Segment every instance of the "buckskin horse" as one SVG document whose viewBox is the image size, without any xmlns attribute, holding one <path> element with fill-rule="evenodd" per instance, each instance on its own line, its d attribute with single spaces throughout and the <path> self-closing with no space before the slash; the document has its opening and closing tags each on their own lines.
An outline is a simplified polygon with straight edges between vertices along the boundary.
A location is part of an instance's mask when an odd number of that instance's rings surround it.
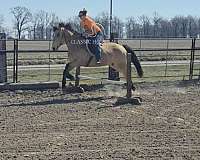
<svg viewBox="0 0 200 160">
<path fill-rule="evenodd" d="M 127 53 L 131 53 L 131 60 L 135 67 L 138 75 L 140 77 L 144 76 L 143 75 L 143 71 L 140 63 L 136 55 L 132 49 L 127 45 L 122 45 L 115 43 L 107 42 L 109 43 L 103 43 L 101 46 L 101 63 L 97 64 L 94 56 L 92 56 L 90 51 L 88 50 L 86 37 L 81 36 L 83 35 L 79 33 L 73 29 L 69 23 L 65 25 L 65 24 L 62 23 L 58 25 L 60 26 L 53 27 L 54 33 L 52 48 L 54 51 L 58 50 L 58 49 L 61 45 L 66 44 L 68 48 L 68 51 L 69 63 L 66 64 L 63 74 L 62 85 L 62 87 L 65 87 L 66 83 L 66 78 L 70 79 L 71 80 L 75 80 L 73 75 L 70 74 L 70 71 L 76 67 L 84 66 L 87 67 L 97 67 L 106 66 L 108 65 L 115 69 L 119 72 L 123 74 L 126 79 L 127 77 Z M 135 90 L 135 88 L 131 80 L 132 85 L 132 89 Z"/>
</svg>

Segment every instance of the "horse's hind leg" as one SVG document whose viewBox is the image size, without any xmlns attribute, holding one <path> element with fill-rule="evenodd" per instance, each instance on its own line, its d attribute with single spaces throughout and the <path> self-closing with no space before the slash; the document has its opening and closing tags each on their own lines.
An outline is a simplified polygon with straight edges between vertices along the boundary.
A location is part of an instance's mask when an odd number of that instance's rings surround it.
<svg viewBox="0 0 200 160">
<path fill-rule="evenodd" d="M 73 81 L 75 80 L 74 76 L 69 73 L 69 71 L 73 69 L 74 67 L 70 64 L 72 63 L 69 63 L 65 65 L 65 68 L 63 72 L 62 86 L 64 88 L 66 85 L 66 78 L 71 79 L 69 80 Z"/>
<path fill-rule="evenodd" d="M 127 65 L 123 64 L 119 65 L 121 64 L 119 64 L 114 67 L 114 68 L 123 74 L 126 80 L 127 80 Z M 131 83 L 132 89 L 134 92 L 136 89 L 131 79 Z M 127 83 L 124 84 L 127 85 Z M 124 66 L 125 66 L 125 67 L 124 68 Z"/>
</svg>

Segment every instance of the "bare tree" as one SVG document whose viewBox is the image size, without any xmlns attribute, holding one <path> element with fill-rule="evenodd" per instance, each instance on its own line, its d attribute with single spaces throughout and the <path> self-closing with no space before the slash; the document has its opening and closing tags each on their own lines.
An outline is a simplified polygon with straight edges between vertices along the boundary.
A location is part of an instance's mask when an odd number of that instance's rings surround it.
<svg viewBox="0 0 200 160">
<path fill-rule="evenodd" d="M 147 16 L 143 15 L 139 17 L 140 22 L 141 20 L 142 30 L 144 32 L 142 32 L 144 36 L 149 36 L 150 32 L 150 25 L 151 27 L 150 18 Z"/>
<path fill-rule="evenodd" d="M 3 32 L 3 30 L 4 26 L 3 28 L 4 19 L 3 15 L 0 15 L 0 32 Z"/>
<path fill-rule="evenodd" d="M 155 37 L 159 37 L 159 30 L 160 22 L 162 19 L 158 14 L 157 12 L 154 12 L 153 17 L 153 36 Z"/>
<path fill-rule="evenodd" d="M 115 15 L 112 21 L 112 29 L 113 33 L 116 33 L 118 37 L 118 38 L 122 38 L 123 36 L 123 31 L 124 23 L 116 16 Z"/>
<path fill-rule="evenodd" d="M 32 15 L 28 8 L 19 6 L 17 7 L 11 8 L 11 13 L 13 14 L 14 18 L 14 27 L 17 31 L 18 35 L 18 38 L 21 39 L 21 36 L 22 32 L 26 31 L 28 29 L 28 25 L 31 20 Z"/>
<path fill-rule="evenodd" d="M 55 13 L 52 13 L 51 16 L 51 20 L 49 24 L 50 29 L 49 32 L 50 32 L 49 35 L 50 35 L 49 39 L 51 39 L 53 35 L 53 27 L 59 24 L 60 21 L 58 15 L 57 17 Z"/>
<path fill-rule="evenodd" d="M 200 23 L 198 18 L 196 18 L 192 16 L 188 16 L 187 18 L 188 24 L 188 35 L 191 37 L 197 36 L 199 33 L 200 25 L 199 27 L 200 24 L 198 23 Z"/>
<path fill-rule="evenodd" d="M 166 38 L 169 37 L 172 37 L 173 33 L 172 30 L 172 26 L 170 21 L 166 19 L 161 19 L 159 23 L 160 23 L 160 29 L 159 27 L 160 37 Z"/>
<path fill-rule="evenodd" d="M 173 37 L 178 37 L 179 35 L 179 24 L 178 19 L 179 18 L 175 17 L 171 19 L 172 28 L 173 32 Z"/>
<path fill-rule="evenodd" d="M 187 37 L 187 33 L 188 23 L 188 18 L 183 16 L 179 16 L 178 19 L 179 17 L 179 25 L 180 27 L 179 28 L 181 37 Z"/>
<path fill-rule="evenodd" d="M 199 38 L 200 36 L 200 18 L 197 18 L 197 23 L 196 21 L 197 25 L 197 32 Z"/>
<path fill-rule="evenodd" d="M 38 15 L 39 14 L 35 14 L 32 16 L 31 25 L 29 29 L 30 34 L 34 33 L 33 34 L 33 36 L 32 36 L 35 41 L 36 37 L 36 31 L 38 23 L 39 18 Z M 31 35 L 30 36 L 31 38 Z"/>
<path fill-rule="evenodd" d="M 50 26 L 52 19 L 52 14 L 47 12 L 45 12 L 45 36 L 46 40 L 51 38 L 52 27 Z"/>
<path fill-rule="evenodd" d="M 96 17 L 95 16 L 95 20 L 96 22 L 101 24 L 102 25 L 103 25 L 105 32 L 105 36 L 106 34 L 108 38 L 109 32 L 109 14 L 107 12 L 103 12 L 100 14 Z"/>
<path fill-rule="evenodd" d="M 126 32 L 127 38 L 134 38 L 138 36 L 139 36 L 140 28 L 140 26 L 137 22 L 134 17 L 131 17 L 127 19 L 126 26 L 126 30 L 127 34 Z"/>
<path fill-rule="evenodd" d="M 30 37 L 33 37 L 33 39 L 51 39 L 53 30 L 53 26 L 58 24 L 59 22 L 59 18 L 53 13 L 49 13 L 42 10 L 34 14 L 32 19 L 31 24 L 29 31 L 30 33 Z"/>
<path fill-rule="evenodd" d="M 80 25 L 80 21 L 79 17 L 75 16 L 77 17 L 72 17 L 68 19 L 67 18 L 67 22 L 71 23 L 72 27 L 78 32 L 82 32 L 83 31 L 81 26 Z"/>
<path fill-rule="evenodd" d="M 40 39 L 44 39 L 45 31 L 45 17 L 46 19 L 45 14 L 46 14 L 45 11 L 41 10 L 37 13 L 38 18 L 37 31 L 39 38 Z"/>
<path fill-rule="evenodd" d="M 50 24 L 51 27 L 53 27 L 59 24 L 60 21 L 58 15 L 57 17 L 55 13 L 52 13 L 52 18 Z"/>
</svg>

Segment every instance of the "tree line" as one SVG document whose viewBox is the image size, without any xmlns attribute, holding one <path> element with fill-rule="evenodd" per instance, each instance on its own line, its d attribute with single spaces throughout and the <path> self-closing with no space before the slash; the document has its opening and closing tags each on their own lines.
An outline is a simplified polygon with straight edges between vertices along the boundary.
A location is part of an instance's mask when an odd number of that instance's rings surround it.
<svg viewBox="0 0 200 160">
<path fill-rule="evenodd" d="M 155 12 L 152 17 L 144 15 L 137 17 L 132 16 L 123 21 L 116 16 L 113 17 L 112 22 L 112 31 L 120 38 L 125 38 L 123 37 L 132 38 L 142 37 L 144 38 L 148 37 L 157 38 L 161 38 L 172 37 L 176 38 L 181 37 L 199 37 L 200 33 L 200 17 L 195 17 L 190 15 L 186 16 L 176 16 L 169 19 L 163 18 L 159 14 Z M 51 13 L 41 10 L 36 13 L 32 13 L 29 8 L 19 6 L 11 8 L 9 13 L 13 15 L 13 31 L 15 31 L 16 35 L 20 40 L 25 38 L 33 40 L 38 40 L 51 39 L 53 34 L 53 26 L 58 24 L 61 20 L 55 13 Z M 109 36 L 109 26 L 110 20 L 109 13 L 103 12 L 96 17 L 92 17 L 96 20 L 95 21 L 103 25 L 105 30 L 105 35 Z M 65 22 L 70 22 L 77 31 L 82 32 L 80 25 L 80 21 L 78 17 L 67 18 Z M 3 15 L 0 15 L 0 32 L 5 31 L 9 33 L 8 29 L 4 27 L 4 19 Z"/>
</svg>

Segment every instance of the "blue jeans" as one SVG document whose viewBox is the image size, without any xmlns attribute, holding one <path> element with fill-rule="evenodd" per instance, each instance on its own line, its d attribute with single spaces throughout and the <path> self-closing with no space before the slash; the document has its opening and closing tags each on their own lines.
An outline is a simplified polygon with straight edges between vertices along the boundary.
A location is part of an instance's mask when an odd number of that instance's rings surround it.
<svg viewBox="0 0 200 160">
<path fill-rule="evenodd" d="M 98 62 L 101 58 L 101 51 L 100 44 L 103 40 L 104 37 L 102 32 L 99 32 L 95 35 L 97 36 L 92 37 L 88 37 L 89 43 L 89 47 L 92 51 L 93 53 L 94 51 L 96 59 Z"/>
</svg>

